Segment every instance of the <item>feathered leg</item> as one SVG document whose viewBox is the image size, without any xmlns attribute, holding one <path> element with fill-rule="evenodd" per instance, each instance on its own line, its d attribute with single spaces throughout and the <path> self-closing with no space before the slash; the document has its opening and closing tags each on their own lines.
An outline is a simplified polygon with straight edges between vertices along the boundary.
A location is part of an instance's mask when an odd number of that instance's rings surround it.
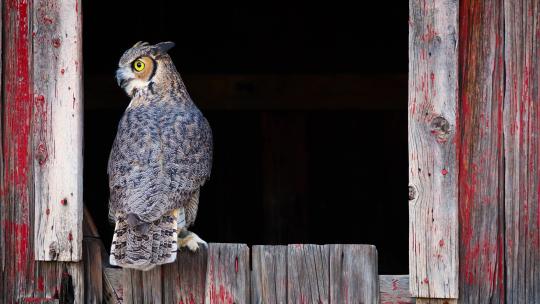
<svg viewBox="0 0 540 304">
<path fill-rule="evenodd" d="M 200 244 L 207 246 L 207 243 L 194 233 L 186 229 L 191 226 L 194 222 L 196 218 L 198 208 L 199 198 L 199 191 L 197 191 L 188 201 L 185 206 L 184 210 L 185 214 L 185 221 L 178 220 L 178 247 L 188 247 L 192 251 L 198 250 Z M 179 217 L 181 220 L 182 216 Z"/>
</svg>

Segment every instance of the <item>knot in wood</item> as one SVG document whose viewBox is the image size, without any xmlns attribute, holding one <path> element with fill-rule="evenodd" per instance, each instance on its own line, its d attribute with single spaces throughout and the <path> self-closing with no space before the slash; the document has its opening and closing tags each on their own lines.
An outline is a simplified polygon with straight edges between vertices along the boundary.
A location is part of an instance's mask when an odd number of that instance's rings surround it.
<svg viewBox="0 0 540 304">
<path fill-rule="evenodd" d="M 416 190 L 414 186 L 410 185 L 409 188 L 409 201 L 411 201 L 415 199 L 416 197 Z"/>
<path fill-rule="evenodd" d="M 450 124 L 444 117 L 440 116 L 434 118 L 431 122 L 430 126 L 431 134 L 435 136 L 437 142 L 440 143 L 444 143 L 447 141 L 450 134 Z"/>
</svg>

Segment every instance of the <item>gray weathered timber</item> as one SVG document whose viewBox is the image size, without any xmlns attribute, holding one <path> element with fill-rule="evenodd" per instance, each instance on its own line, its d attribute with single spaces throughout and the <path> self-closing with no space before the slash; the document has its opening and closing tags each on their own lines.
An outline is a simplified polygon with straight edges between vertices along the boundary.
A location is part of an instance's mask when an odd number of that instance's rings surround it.
<svg viewBox="0 0 540 304">
<path fill-rule="evenodd" d="M 380 303 L 385 304 L 411 304 L 415 303 L 415 298 L 411 297 L 409 286 L 409 275 L 380 275 L 379 277 Z"/>
<path fill-rule="evenodd" d="M 458 298 L 458 170 L 455 138 L 456 134 L 456 114 L 458 79 L 458 0 L 409 0 L 409 99 L 408 104 L 409 136 L 409 261 L 411 294 L 418 297 L 443 298 Z"/>
<path fill-rule="evenodd" d="M 540 79 L 540 11 L 539 2 L 535 0 L 516 1 L 504 0 L 504 36 L 505 78 L 503 116 L 504 136 L 504 193 L 505 231 L 498 230 L 497 254 L 502 255 L 504 250 L 505 265 L 504 272 L 506 289 L 505 296 L 506 303 L 540 303 L 540 101 L 540 93 L 539 89 Z M 503 232 L 505 241 L 503 246 L 500 240 Z M 501 272 L 494 272 L 493 276 L 500 276 Z"/>
<path fill-rule="evenodd" d="M 41 80 L 34 77 L 34 56 L 33 50 L 34 14 L 40 2 L 34 1 L 10 0 L 2 2 L 2 45 L 3 49 L 2 80 L 2 126 L 1 130 L 2 144 L 0 167 L 1 176 L 0 187 L 0 220 L 2 224 L 0 230 L 2 266 L 0 273 L 0 303 L 50 302 L 70 300 L 79 303 L 84 303 L 84 283 L 82 263 L 66 262 L 40 262 L 35 260 L 35 248 L 38 241 L 34 238 L 37 221 L 35 211 L 35 176 L 36 172 L 34 160 L 37 154 L 33 135 L 37 132 L 36 121 L 38 113 L 33 85 Z M 76 7 L 74 2 L 68 1 L 73 4 L 71 10 L 80 9 L 81 0 Z M 51 0 L 49 5 L 56 5 L 58 1 Z M 40 61 L 53 59 L 45 57 Z M 82 218 L 82 208 L 80 212 Z"/>
<path fill-rule="evenodd" d="M 228 303 L 234 303 L 241 304 L 250 302 L 250 283 L 249 248 L 244 244 L 231 244 L 209 243 L 205 293 L 205 304 Z"/>
<path fill-rule="evenodd" d="M 416 301 L 417 304 L 457 304 L 459 300 L 455 299 L 437 299 L 421 298 L 417 298 Z"/>
<path fill-rule="evenodd" d="M 505 303 L 504 270 L 504 193 L 503 120 L 504 78 L 506 74 L 504 64 L 504 26 L 503 1 L 474 1 L 464 0 L 460 15 L 460 81 L 459 146 L 460 177 L 459 184 L 460 242 L 460 303 Z"/>
<path fill-rule="evenodd" d="M 123 303 L 128 304 L 134 303 L 132 304 L 144 303 L 145 286 L 142 277 L 142 271 L 130 269 L 123 269 L 122 289 L 123 291 Z"/>
<path fill-rule="evenodd" d="M 104 292 L 103 297 L 104 303 L 111 304 L 119 304 L 123 303 L 123 288 L 122 284 L 123 276 L 123 270 L 120 268 L 109 268 L 105 267 L 107 268 L 103 268 L 103 284 Z"/>
<path fill-rule="evenodd" d="M 83 118 L 82 61 L 82 18 L 79 13 L 81 4 L 79 0 L 35 0 L 33 4 L 33 80 L 34 122 L 33 135 L 35 202 L 34 248 L 36 260 L 49 261 L 80 261 L 82 254 L 82 220 L 83 216 L 82 191 L 82 122 Z"/>
<path fill-rule="evenodd" d="M 252 266 L 251 289 L 251 303 L 266 304 L 287 303 L 287 246 L 252 246 Z"/>
<path fill-rule="evenodd" d="M 369 245 L 345 245 L 337 244 L 335 245 L 328 245 L 329 249 L 329 268 L 330 276 L 329 280 L 330 294 L 330 303 L 367 303 L 379 304 L 379 292 L 377 252 L 375 246 Z"/>
<path fill-rule="evenodd" d="M 287 303 L 329 303 L 329 248 L 327 245 L 297 244 L 292 245 L 288 245 L 287 258 L 287 294 L 288 299 Z"/>
<path fill-rule="evenodd" d="M 123 299 L 124 303 L 162 303 L 162 293 L 161 266 L 159 266 L 147 271 L 142 271 L 130 269 L 123 269 L 123 277 L 122 281 Z"/>
<path fill-rule="evenodd" d="M 85 237 L 83 240 L 83 254 L 85 295 L 85 303 L 102 303 L 103 288 L 103 284 L 102 280 L 103 276 L 102 271 L 102 254 L 101 250 L 103 249 L 100 239 L 89 237 Z"/>
<path fill-rule="evenodd" d="M 208 252 L 207 248 L 201 246 L 197 252 L 192 252 L 186 249 L 180 250 L 177 254 L 177 262 L 168 264 L 162 266 L 163 278 L 163 297 L 164 303 L 204 303 Z"/>
</svg>

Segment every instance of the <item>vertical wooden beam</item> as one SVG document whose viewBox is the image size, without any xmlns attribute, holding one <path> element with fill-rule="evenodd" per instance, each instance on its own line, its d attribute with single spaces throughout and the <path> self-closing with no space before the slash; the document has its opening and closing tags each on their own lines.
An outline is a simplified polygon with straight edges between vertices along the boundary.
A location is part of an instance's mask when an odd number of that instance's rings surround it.
<svg viewBox="0 0 540 304">
<path fill-rule="evenodd" d="M 492 243 L 492 251 L 496 251 L 497 259 L 489 279 L 498 281 L 495 287 L 502 288 L 502 276 L 505 276 L 506 289 L 504 294 L 507 303 L 540 303 L 540 136 L 540 3 L 535 0 L 516 1 L 504 0 L 504 37 L 497 36 L 496 46 L 504 42 L 505 72 L 503 117 L 504 145 L 504 231 L 500 225 L 500 215 L 497 230 L 497 241 Z M 502 83 L 497 82 L 493 84 L 501 87 L 491 89 L 497 92 L 502 91 Z M 500 56 L 497 56 L 497 64 L 502 65 Z M 503 254 L 505 259 L 505 268 L 503 269 Z M 500 132 L 501 125 L 496 128 Z"/>
<path fill-rule="evenodd" d="M 252 251 L 251 303 L 287 303 L 287 246 L 253 246 Z"/>
<path fill-rule="evenodd" d="M 249 248 L 244 244 L 225 244 L 209 243 L 208 262 L 206 279 L 205 304 L 232 303 L 249 303 L 250 299 L 250 283 Z"/>
<path fill-rule="evenodd" d="M 476 1 L 462 0 L 460 6 L 460 68 L 459 161 L 460 166 L 459 187 L 460 245 L 460 303 L 501 303 L 505 302 L 504 271 L 504 182 L 503 135 L 504 69 L 504 21 L 503 0 L 491 1 Z"/>
<path fill-rule="evenodd" d="M 34 2 L 25 0 L 11 0 L 3 2 L 2 24 L 3 28 L 3 55 L 2 136 L 2 158 L 0 163 L 2 174 L 0 193 L 2 204 L 0 204 L 0 234 L 3 244 L 0 249 L 3 259 L 2 271 L 0 271 L 0 303 L 51 302 L 69 299 L 78 303 L 84 302 L 83 264 L 79 263 L 36 262 L 34 258 L 34 252 L 35 202 L 35 188 L 33 160 L 35 156 L 33 146 L 33 132 L 35 128 L 35 115 L 33 92 L 34 75 L 33 34 Z"/>
<path fill-rule="evenodd" d="M 337 244 L 335 245 L 328 245 L 329 249 L 330 289 L 330 303 L 366 303 L 379 304 L 379 284 L 377 251 L 374 245 L 345 245 Z"/>
<path fill-rule="evenodd" d="M 297 244 L 292 245 L 288 245 L 287 260 L 287 295 L 288 299 L 287 303 L 329 303 L 329 247 L 325 245 Z"/>
<path fill-rule="evenodd" d="M 83 212 L 82 197 L 82 124 L 83 117 L 82 64 L 82 19 L 80 15 L 81 1 L 75 0 L 60 1 L 56 0 L 34 0 L 33 21 L 34 102 L 35 106 L 33 146 L 35 157 L 33 158 L 35 177 L 35 222 L 34 231 L 36 259 L 46 261 L 80 261 L 82 253 L 82 216 Z"/>
<path fill-rule="evenodd" d="M 412 295 L 418 297 L 447 298 L 458 298 L 458 171 L 455 136 L 456 128 L 458 53 L 458 3 L 454 0 L 410 0 L 409 41 L 409 106 L 408 110 L 409 128 L 409 252 L 410 286 Z"/>
<path fill-rule="evenodd" d="M 197 252 L 192 252 L 188 250 L 182 250 L 177 253 L 177 263 L 166 264 L 162 266 L 163 278 L 163 303 L 204 303 L 207 266 L 208 250 L 204 247 L 200 247 Z"/>
</svg>

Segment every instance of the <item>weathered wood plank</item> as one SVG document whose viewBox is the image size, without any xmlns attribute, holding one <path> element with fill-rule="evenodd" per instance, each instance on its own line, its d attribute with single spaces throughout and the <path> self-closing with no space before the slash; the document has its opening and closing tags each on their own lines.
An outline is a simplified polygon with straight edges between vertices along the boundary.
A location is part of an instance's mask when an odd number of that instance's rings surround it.
<svg viewBox="0 0 540 304">
<path fill-rule="evenodd" d="M 420 297 L 458 298 L 458 172 L 455 136 L 456 130 L 456 122 L 458 55 L 457 41 L 458 1 L 452 0 L 409 0 L 410 19 L 409 24 L 409 102 L 408 106 L 409 128 L 409 250 L 410 287 L 412 295 Z"/>
<path fill-rule="evenodd" d="M 253 246 L 252 251 L 251 303 L 287 303 L 287 246 Z"/>
<path fill-rule="evenodd" d="M 503 0 L 495 1 L 472 1 L 466 0 L 461 2 L 460 17 L 460 72 L 459 139 L 459 169 L 460 265 L 460 288 L 459 303 L 505 303 L 504 270 L 504 193 L 503 124 L 504 74 L 504 27 Z"/>
<path fill-rule="evenodd" d="M 504 231 L 499 227 L 497 234 L 497 241 L 492 248 L 498 255 L 498 263 L 490 276 L 490 280 L 501 280 L 504 275 L 506 289 L 504 294 L 507 303 L 540 303 L 540 149 L 540 93 L 539 89 L 540 79 L 540 3 L 535 0 L 516 1 L 504 0 L 504 45 L 505 81 L 504 88 L 493 88 L 494 91 L 504 92 L 503 118 L 504 144 L 504 220 Z M 505 264 L 504 270 L 502 262 L 504 253 Z M 505 241 L 501 241 L 503 233 Z M 497 82 L 493 86 L 501 84 Z M 498 287 L 502 287 L 499 282 Z"/>
<path fill-rule="evenodd" d="M 208 260 L 205 293 L 205 304 L 226 303 L 249 303 L 250 299 L 250 285 L 249 248 L 244 244 L 229 244 L 209 243 Z"/>
<path fill-rule="evenodd" d="M 409 286 L 409 275 L 379 275 L 380 304 L 415 304 L 415 298 L 411 297 Z"/>
<path fill-rule="evenodd" d="M 82 123 L 83 116 L 82 92 L 82 19 L 80 15 L 81 1 L 75 0 L 35 0 L 33 4 L 33 58 L 34 102 L 35 106 L 33 136 L 35 187 L 35 220 L 34 231 L 36 260 L 51 261 L 80 261 L 82 254 L 82 216 L 83 212 L 82 197 Z"/>
<path fill-rule="evenodd" d="M 330 295 L 330 303 L 368 303 L 379 304 L 378 262 L 376 246 L 368 245 L 348 245 L 336 244 L 334 245 L 328 245 L 329 249 L 329 269 L 330 275 L 329 279 Z"/>
<path fill-rule="evenodd" d="M 122 286 L 124 303 L 162 303 L 163 286 L 161 278 L 162 266 L 158 266 L 148 271 L 142 271 L 130 269 L 123 269 L 123 273 Z"/>
<path fill-rule="evenodd" d="M 3 266 L 0 276 L 0 303 L 35 302 L 69 299 L 78 303 L 84 303 L 83 263 L 58 263 L 38 262 L 34 260 L 34 247 L 33 227 L 35 227 L 34 170 L 33 166 L 34 152 L 32 145 L 34 126 L 33 82 L 37 81 L 33 76 L 32 38 L 34 2 L 23 0 L 2 1 L 3 9 L 2 23 L 3 31 L 3 54 L 2 135 L 2 148 L 0 192 L 0 238 L 4 242 L 1 247 Z"/>
<path fill-rule="evenodd" d="M 145 288 L 144 283 L 142 277 L 142 271 L 135 270 L 131 269 L 123 269 L 122 288 L 123 286 L 123 300 L 125 304 L 132 304 L 144 303 L 144 294 Z"/>
<path fill-rule="evenodd" d="M 123 303 L 123 287 L 122 283 L 123 277 L 123 270 L 120 268 L 104 268 L 103 271 L 104 294 L 103 295 L 104 303 L 111 304 L 119 304 Z"/>
<path fill-rule="evenodd" d="M 288 245 L 287 258 L 287 291 L 288 303 L 329 303 L 329 247 L 325 245 L 298 244 Z"/>
<path fill-rule="evenodd" d="M 103 276 L 102 271 L 102 248 L 101 239 L 86 237 L 83 241 L 84 284 L 85 288 L 85 303 L 102 303 L 103 288 L 103 284 L 102 280 Z"/>
<path fill-rule="evenodd" d="M 164 303 L 204 303 L 208 253 L 207 248 L 201 246 L 197 252 L 193 252 L 184 249 L 177 252 L 177 262 L 162 266 L 163 278 L 163 297 Z"/>
</svg>

